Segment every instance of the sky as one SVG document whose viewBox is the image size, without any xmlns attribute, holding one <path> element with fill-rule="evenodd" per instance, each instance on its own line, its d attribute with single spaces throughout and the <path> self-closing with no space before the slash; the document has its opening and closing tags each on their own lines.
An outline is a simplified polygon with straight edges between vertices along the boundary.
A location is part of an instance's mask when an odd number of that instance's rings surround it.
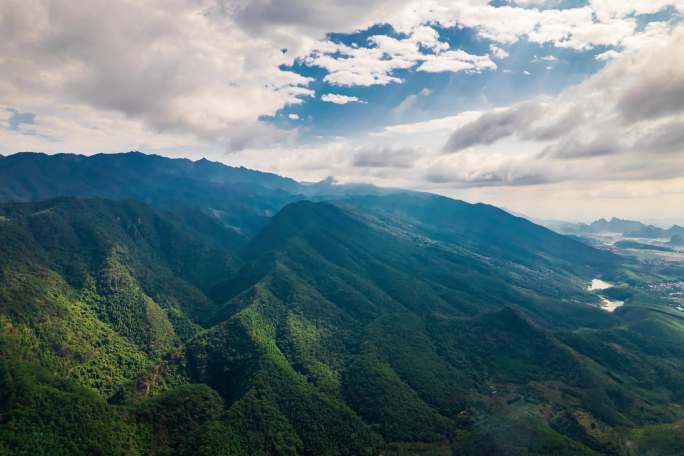
<svg viewBox="0 0 684 456">
<path fill-rule="evenodd" d="M 202 158 L 268 171 L 306 181 L 317 181 L 332 176 L 340 183 L 360 182 L 434 192 L 469 201 L 485 201 L 536 218 L 577 221 L 613 216 L 684 224 L 684 0 L 208 0 L 3 0 L 0 4 L 0 154 L 30 151 L 90 154 L 134 150 L 173 157 Z"/>
</svg>

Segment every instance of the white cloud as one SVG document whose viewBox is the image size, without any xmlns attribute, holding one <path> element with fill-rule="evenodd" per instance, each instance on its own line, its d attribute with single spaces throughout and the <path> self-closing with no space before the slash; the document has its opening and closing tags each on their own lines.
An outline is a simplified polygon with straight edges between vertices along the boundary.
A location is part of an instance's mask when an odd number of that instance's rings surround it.
<svg viewBox="0 0 684 456">
<path fill-rule="evenodd" d="M 44 128 L 43 121 L 47 116 L 79 111 L 69 107 L 87 107 L 97 110 L 98 116 L 111 118 L 113 123 L 120 113 L 150 132 L 194 135 L 198 141 L 220 144 L 224 147 L 242 147 L 251 143 L 252 139 L 244 137 L 244 131 L 266 131 L 270 128 L 257 120 L 261 115 L 271 115 L 286 105 L 299 103 L 313 93 L 306 87 L 310 80 L 294 73 L 280 71 L 277 66 L 290 60 L 271 44 L 249 36 L 229 23 L 211 21 L 192 0 L 136 2 L 131 1 L 111 2 L 96 0 L 78 4 L 66 1 L 10 0 L 0 4 L 0 72 L 3 76 L 0 86 L 0 97 L 5 104 L 37 114 L 37 130 Z M 87 119 L 71 119 L 77 123 L 87 123 Z M 281 134 L 271 131 L 267 136 Z"/>
<path fill-rule="evenodd" d="M 638 32 L 638 22 L 634 15 L 657 12 L 668 6 L 683 9 L 681 0 L 665 0 L 628 2 L 616 1 L 594 1 L 583 7 L 558 9 L 558 2 L 525 2 L 525 6 L 542 6 L 546 9 L 516 7 L 517 2 L 511 6 L 496 7 L 483 0 L 465 0 L 448 2 L 428 1 L 397 2 L 392 13 L 378 18 L 378 22 L 385 22 L 407 35 L 406 39 L 397 39 L 387 36 L 375 36 L 368 38 L 369 46 L 350 46 L 329 42 L 313 44 L 312 51 L 304 61 L 309 65 L 324 68 L 328 73 L 324 79 L 328 83 L 341 86 L 363 86 L 384 85 L 403 82 L 393 73 L 397 70 L 413 69 L 429 72 L 479 72 L 497 68 L 489 56 L 474 56 L 457 49 L 450 49 L 448 44 L 440 41 L 434 29 L 424 24 L 438 24 L 445 27 L 472 27 L 482 37 L 507 46 L 524 38 L 534 43 L 583 51 L 601 46 L 627 48 L 642 40 L 632 38 L 638 35 L 648 36 L 649 32 Z M 491 45 L 490 52 L 495 59 L 504 59 L 509 55 L 501 46 Z M 609 53 L 601 55 L 603 59 L 614 57 Z M 431 49 L 430 53 L 420 52 L 420 48 Z M 543 57 L 552 60 L 553 56 Z"/>
<path fill-rule="evenodd" d="M 390 137 L 398 135 L 407 135 L 412 136 L 420 134 L 428 134 L 432 135 L 437 132 L 444 132 L 451 131 L 480 117 L 481 113 L 477 111 L 465 111 L 453 116 L 443 117 L 421 122 L 391 125 L 384 127 L 382 131 L 374 135 L 381 136 Z M 405 137 L 400 140 L 406 140 Z"/>
<path fill-rule="evenodd" d="M 238 148 L 293 141 L 293 133 L 276 129 L 258 120 L 312 95 L 309 79 L 278 68 L 300 55 L 329 71 L 325 81 L 338 85 L 383 85 L 400 82 L 395 70 L 416 69 L 420 71 L 479 72 L 496 68 L 490 57 L 471 55 L 442 43 L 432 25 L 473 27 L 480 36 L 498 42 L 490 51 L 495 58 L 504 58 L 504 46 L 525 37 L 533 42 L 584 50 L 596 46 L 617 46 L 618 51 L 604 53 L 601 58 L 613 58 L 621 51 L 632 51 L 668 38 L 670 23 L 653 23 L 637 33 L 635 14 L 654 13 L 668 6 L 684 11 L 682 0 L 593 0 L 583 7 L 558 10 L 553 1 L 532 5 L 536 0 L 520 1 L 505 7 L 493 7 L 488 0 L 363 0 L 306 2 L 302 0 L 160 0 L 107 2 L 103 0 L 76 3 L 65 0 L 6 0 L 0 4 L 0 97 L 5 105 L 36 114 L 36 132 L 47 129 L 46 118 L 90 110 L 102 120 L 100 128 L 118 123 L 121 116 L 137 125 L 136 129 L 161 139 L 166 134 L 172 144 L 176 135 L 193 136 L 198 147 Z M 382 36 L 371 37 L 371 48 L 338 45 L 322 40 L 328 32 L 350 32 L 383 22 L 408 35 L 403 40 Z M 71 118 L 67 123 L 87 126 L 88 119 Z M 515 7 L 524 3 L 546 9 Z M 337 50 L 348 58 L 335 58 Z M 64 140 L 64 150 L 74 149 Z M 35 136 L 30 143 L 41 146 Z M 44 143 L 43 148 L 52 148 L 55 144 Z M 119 132 L 107 131 L 115 139 Z"/>
<path fill-rule="evenodd" d="M 630 15 L 653 14 L 658 12 L 669 6 L 676 8 L 680 11 L 684 11 L 684 3 L 680 0 L 631 0 L 627 1 L 619 0 L 590 0 L 589 4 L 592 9 L 595 10 L 600 19 L 606 17 L 625 17 Z"/>
<path fill-rule="evenodd" d="M 493 56 L 497 59 L 502 60 L 507 58 L 510 54 L 505 50 L 495 45 L 490 45 L 490 51 L 492 55 Z"/>
<path fill-rule="evenodd" d="M 298 114 L 294 113 L 290 113 L 288 116 L 289 119 L 294 120 L 299 120 L 300 118 L 300 116 Z"/>
<path fill-rule="evenodd" d="M 124 114 L 115 112 L 104 116 L 96 109 L 85 106 L 69 106 L 61 105 L 54 110 L 47 112 L 36 118 L 36 125 L 32 125 L 35 134 L 11 131 L 0 127 L 0 143 L 5 152 L 27 151 L 95 153 L 115 151 L 138 150 L 152 151 L 172 155 L 182 150 L 189 150 L 206 153 L 207 149 L 200 148 L 194 135 L 167 132 L 161 133 L 145 128 L 140 121 L 128 119 Z M 0 112 L 4 111 L 5 106 L 0 106 Z"/>
<path fill-rule="evenodd" d="M 375 35 L 368 38 L 369 47 L 355 47 L 329 41 L 320 44 L 304 61 L 307 65 L 324 68 L 328 73 L 323 80 L 333 85 L 344 86 L 363 86 L 384 85 L 403 82 L 393 74 L 397 70 L 415 69 L 424 72 L 480 72 L 497 68 L 494 62 L 487 56 L 473 55 L 461 50 L 448 50 L 450 45 L 439 40 L 437 33 L 431 26 L 417 26 L 406 39 L 398 39 L 384 35 Z M 424 53 L 421 48 L 430 49 L 432 53 Z"/>
<path fill-rule="evenodd" d="M 547 8 L 558 7 L 560 6 L 562 0 L 513 0 L 509 3 L 513 3 L 521 6 L 536 7 L 540 8 L 545 7 Z"/>
<path fill-rule="evenodd" d="M 471 0 L 448 2 L 433 1 L 409 2 L 402 8 L 396 8 L 395 13 L 384 20 L 403 31 L 408 31 L 418 23 L 438 23 L 444 26 L 464 26 L 476 29 L 481 36 L 502 44 L 513 44 L 525 36 L 531 42 L 581 50 L 599 46 L 616 46 L 637 31 L 637 21 L 631 16 L 658 12 L 669 6 L 677 8 L 680 12 L 684 12 L 684 3 L 680 0 L 640 0 L 632 1 L 614 0 L 592 1 L 588 5 L 580 7 L 561 9 L 551 1 L 543 2 L 547 9 L 525 8 L 510 6 L 497 7 L 490 5 L 488 1 Z"/>
<path fill-rule="evenodd" d="M 659 21 L 661 22 L 652 22 L 646 25 L 642 31 L 626 38 L 621 42 L 617 49 L 611 49 L 596 56 L 597 60 L 611 60 L 626 52 L 637 52 L 642 49 L 646 49 L 666 45 L 672 33 L 674 25 L 669 22 Z"/>
<path fill-rule="evenodd" d="M 479 73 L 485 70 L 495 70 L 498 66 L 487 56 L 483 56 L 473 55 L 461 50 L 447 51 L 434 55 L 428 55 L 424 57 L 423 62 L 417 69 L 417 71 L 430 72 L 456 72 L 463 71 L 469 73 Z"/>
<path fill-rule="evenodd" d="M 537 151 L 535 161 L 551 160 L 555 163 L 571 160 L 582 163 L 581 174 L 566 174 L 566 179 L 608 178 L 615 179 L 671 179 L 684 173 L 684 136 L 680 133 L 684 120 L 684 64 L 678 53 L 684 46 L 684 28 L 679 28 L 670 37 L 667 43 L 620 56 L 597 74 L 581 84 L 571 88 L 554 97 L 543 97 L 506 108 L 488 112 L 455 130 L 445 146 L 447 152 L 466 151 L 519 141 L 528 141 L 528 151 Z M 608 161 L 612 167 L 610 171 L 606 168 Z M 650 156 L 658 159 L 646 159 Z"/>
<path fill-rule="evenodd" d="M 321 96 L 321 101 L 337 104 L 360 103 L 365 104 L 366 102 L 356 97 L 352 96 L 347 96 L 338 94 L 334 94 L 328 93 Z"/>
</svg>

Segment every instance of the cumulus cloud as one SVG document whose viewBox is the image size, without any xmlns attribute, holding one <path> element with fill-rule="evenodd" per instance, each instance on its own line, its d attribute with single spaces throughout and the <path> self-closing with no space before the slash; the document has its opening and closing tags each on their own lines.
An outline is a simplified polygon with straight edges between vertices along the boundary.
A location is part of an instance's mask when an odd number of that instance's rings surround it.
<svg viewBox="0 0 684 456">
<path fill-rule="evenodd" d="M 592 0 L 582 7 L 560 9 L 551 1 L 525 0 L 497 8 L 487 0 L 440 1 L 436 0 L 324 0 L 311 3 L 303 0 L 162 0 L 108 2 L 101 0 L 77 3 L 62 0 L 8 0 L 0 3 L 0 98 L 5 105 L 22 113 L 35 113 L 35 131 L 60 141 L 64 151 L 72 148 L 65 135 L 51 136 L 49 121 L 57 117 L 85 132 L 94 120 L 83 118 L 64 119 L 67 113 L 90 112 L 98 117 L 97 125 L 115 138 L 118 132 L 109 128 L 124 119 L 139 124 L 135 129 L 160 140 L 166 134 L 171 145 L 179 136 L 193 137 L 197 147 L 236 148 L 290 143 L 297 131 L 282 131 L 259 119 L 272 116 L 288 105 L 301 103 L 313 94 L 311 79 L 282 69 L 298 57 L 326 70 L 325 82 L 342 86 L 384 85 L 401 82 L 397 70 L 432 72 L 482 72 L 497 68 L 492 58 L 505 59 L 505 46 L 524 38 L 532 42 L 581 50 L 599 46 L 616 47 L 601 57 L 610 60 L 622 52 L 668 39 L 671 23 L 650 24 L 642 31 L 635 16 L 657 12 L 669 7 L 684 11 L 680 0 Z M 493 40 L 490 55 L 473 55 L 451 47 L 437 35 L 436 27 L 471 27 L 481 38 Z M 345 46 L 325 39 L 327 33 L 361 31 L 377 23 L 387 23 L 403 34 L 397 38 L 384 35 L 370 36 L 367 47 Z M 41 150 L 60 146 L 45 142 Z"/>
<path fill-rule="evenodd" d="M 207 11 L 219 19 L 228 19 L 235 22 L 237 26 L 255 36 L 268 36 L 281 44 L 296 55 L 303 52 L 328 33 L 333 32 L 348 32 L 366 28 L 374 24 L 382 22 L 382 17 L 387 15 L 387 11 L 396 8 L 401 9 L 410 7 L 413 0 L 318 0 L 314 2 L 306 0 L 201 0 Z"/>
<path fill-rule="evenodd" d="M 643 151 L 657 151 L 661 153 L 680 153 L 684 152 L 684 119 L 676 119 L 660 123 L 644 133 L 635 143 L 635 149 Z"/>
<path fill-rule="evenodd" d="M 567 90 L 555 97 L 545 97 L 485 113 L 479 118 L 455 130 L 444 146 L 445 152 L 456 152 L 470 147 L 488 145 L 507 138 L 518 140 L 532 140 L 544 144 L 542 156 L 570 159 L 633 152 L 648 154 L 658 153 L 661 148 L 655 138 L 656 133 L 664 136 L 662 146 L 672 146 L 677 137 L 671 130 L 684 117 L 684 66 L 680 51 L 684 46 L 684 28 L 680 28 L 670 38 L 669 43 L 635 54 L 628 54 L 612 62 L 603 70 L 583 83 Z"/>
<path fill-rule="evenodd" d="M 467 124 L 481 116 L 480 111 L 465 111 L 456 115 L 437 118 L 425 121 L 391 125 L 385 126 L 380 132 L 374 133 L 374 136 L 387 137 L 400 137 L 400 140 L 405 141 L 410 138 L 418 137 L 424 135 L 434 136 L 437 133 L 441 135 L 441 133 L 448 132 L 459 126 Z"/>
<path fill-rule="evenodd" d="M 321 100 L 326 102 L 343 105 L 341 104 L 358 103 L 365 104 L 366 102 L 354 96 L 348 96 L 337 94 L 328 93 L 321 96 Z"/>
<path fill-rule="evenodd" d="M 192 134 L 171 132 L 156 132 L 147 128 L 139 121 L 127 118 L 124 114 L 115 112 L 103 116 L 99 110 L 83 105 L 61 105 L 56 109 L 36 116 L 35 123 L 29 128 L 23 125 L 16 131 L 6 128 L 7 122 L 0 120 L 0 136 L 0 143 L 5 151 L 13 152 L 18 151 L 69 152 L 91 153 L 114 151 L 141 150 L 169 155 L 179 155 L 188 151 L 199 154 L 209 154 L 215 152 L 214 146 L 202 146 Z M 4 107 L 0 106 L 0 113 L 5 112 Z"/>
<path fill-rule="evenodd" d="M 277 156 L 273 170 L 312 180 L 332 174 L 344 182 L 372 181 L 377 184 L 491 197 L 495 194 L 498 202 L 505 200 L 500 194 L 488 193 L 488 188 L 510 187 L 512 195 L 527 195 L 532 204 L 545 199 L 525 188 L 549 189 L 550 194 L 583 194 L 585 188 L 601 189 L 606 194 L 640 194 L 650 186 L 674 189 L 684 173 L 684 103 L 675 94 L 684 79 L 677 50 L 683 48 L 684 28 L 675 31 L 665 44 L 622 55 L 591 78 L 556 95 L 546 95 L 506 107 L 459 114 L 420 122 L 389 125 L 366 137 L 349 138 L 314 146 L 291 154 L 282 151 L 254 163 L 271 163 Z M 650 103 L 641 99 L 632 99 L 632 93 L 652 93 L 657 101 Z M 671 205 L 674 199 L 662 196 Z M 419 91 L 410 101 L 422 96 Z"/>
<path fill-rule="evenodd" d="M 331 31 L 346 32 L 364 29 L 373 24 L 386 23 L 403 32 L 408 32 L 421 25 L 438 23 L 444 26 L 460 26 L 473 27 L 486 37 L 502 43 L 511 43 L 533 32 L 536 39 L 558 42 L 565 41 L 567 46 L 586 46 L 618 42 L 625 35 L 620 31 L 624 20 L 636 15 L 656 13 L 670 7 L 684 11 L 684 6 L 680 0 L 591 0 L 581 7 L 563 8 L 563 0 L 525 0 L 509 1 L 507 6 L 493 6 L 489 0 L 350 0 L 343 2 L 336 0 L 322 0 L 315 2 L 300 0 L 281 0 L 277 2 L 270 0 L 224 0 L 205 2 L 211 6 L 210 10 L 231 18 L 241 27 L 257 33 L 276 36 L 289 48 L 303 50 L 307 45 L 312 47 L 311 37 L 322 36 Z M 305 37 L 298 43 L 292 43 L 297 35 Z"/>
<path fill-rule="evenodd" d="M 265 130 L 258 120 L 259 116 L 270 115 L 286 105 L 299 103 L 313 92 L 307 86 L 310 80 L 297 74 L 279 70 L 277 65 L 289 61 L 277 48 L 254 39 L 230 24 L 213 22 L 194 1 L 109 2 L 96 0 L 78 4 L 66 1 L 27 1 L 10 0 L 0 5 L 0 71 L 4 75 L 0 87 L 0 98 L 8 105 L 38 113 L 39 119 L 50 110 L 69 111 L 64 107 L 83 105 L 97 109 L 103 117 L 119 113 L 138 121 L 151 130 L 159 132 L 189 133 L 202 140 L 222 144 L 247 144 L 246 138 L 238 138 L 245 129 Z"/>
<path fill-rule="evenodd" d="M 436 30 L 428 26 L 418 26 L 412 30 L 407 38 L 399 39 L 384 35 L 375 35 L 368 38 L 368 47 L 351 46 L 331 41 L 323 42 L 308 56 L 302 61 L 305 65 L 323 68 L 328 72 L 323 81 L 340 86 L 372 86 L 403 82 L 393 73 L 398 70 L 415 69 L 422 72 L 479 72 L 496 69 L 496 64 L 486 55 L 473 55 L 461 50 L 449 50 L 449 43 L 440 41 Z"/>
<path fill-rule="evenodd" d="M 666 45 L 675 26 L 674 21 L 655 21 L 647 24 L 641 31 L 623 39 L 618 46 L 601 53 L 596 56 L 596 60 L 608 61 L 618 57 L 624 53 L 634 53 L 644 49 L 648 49 Z"/>
<path fill-rule="evenodd" d="M 490 51 L 493 57 L 500 60 L 507 59 L 505 58 L 509 57 L 509 52 L 508 52 L 504 49 L 492 44 L 491 46 L 490 44 Z"/>
<path fill-rule="evenodd" d="M 682 11 L 684 10 L 684 4 L 679 0 L 632 0 L 628 1 L 614 0 L 590 0 L 589 4 L 597 13 L 600 18 L 605 17 L 625 17 L 631 15 L 653 14 L 663 10 L 667 7 L 672 7 Z"/>
<path fill-rule="evenodd" d="M 455 152 L 476 145 L 486 145 L 491 144 L 503 138 L 511 136 L 519 130 L 523 128 L 532 120 L 538 118 L 540 107 L 535 103 L 524 103 L 517 106 L 507 109 L 485 113 L 478 119 L 462 127 L 453 133 L 444 147 L 445 151 Z"/>
<path fill-rule="evenodd" d="M 679 32 L 674 46 L 680 47 L 666 47 L 668 53 L 659 53 L 658 58 L 668 59 L 664 63 L 651 60 L 649 63 L 655 66 L 649 67 L 639 65 L 645 72 L 637 79 L 629 82 L 618 95 L 616 102 L 616 109 L 626 122 L 636 122 L 641 120 L 654 119 L 673 114 L 681 113 L 684 108 L 684 60 L 676 56 L 677 49 L 681 50 L 684 45 L 684 33 Z"/>
<path fill-rule="evenodd" d="M 448 51 L 433 55 L 427 55 L 422 59 L 423 63 L 418 66 L 417 71 L 430 72 L 452 72 L 454 73 L 462 71 L 469 73 L 479 73 L 485 70 L 495 70 L 498 66 L 487 56 L 473 55 L 461 50 Z"/>
<path fill-rule="evenodd" d="M 547 157 L 565 159 L 587 158 L 606 155 L 611 155 L 621 151 L 622 147 L 618 139 L 613 137 L 601 136 L 588 141 L 584 142 L 572 137 L 566 137 L 544 148 L 539 156 L 542 157 Z"/>
</svg>

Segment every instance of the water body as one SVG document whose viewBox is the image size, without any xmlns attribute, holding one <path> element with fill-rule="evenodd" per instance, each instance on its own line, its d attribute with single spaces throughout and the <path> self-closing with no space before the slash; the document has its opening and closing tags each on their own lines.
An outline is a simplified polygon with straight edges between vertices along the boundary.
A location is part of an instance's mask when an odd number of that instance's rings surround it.
<svg viewBox="0 0 684 456">
<path fill-rule="evenodd" d="M 618 308 L 623 306 L 625 301 L 610 300 L 602 296 L 599 296 L 599 297 L 601 301 L 599 305 L 600 308 L 608 312 L 613 312 Z"/>
<path fill-rule="evenodd" d="M 608 289 L 613 287 L 613 285 L 600 279 L 596 279 L 598 278 L 592 280 L 591 284 L 586 288 L 590 291 L 595 291 Z"/>
<path fill-rule="evenodd" d="M 599 295 L 600 302 L 599 304 L 599 308 L 605 311 L 610 312 L 614 312 L 618 308 L 624 306 L 624 301 L 611 300 L 603 296 Z M 590 284 L 587 288 L 588 291 L 599 291 L 608 289 L 613 287 L 613 285 L 607 282 L 597 278 L 592 280 Z"/>
</svg>

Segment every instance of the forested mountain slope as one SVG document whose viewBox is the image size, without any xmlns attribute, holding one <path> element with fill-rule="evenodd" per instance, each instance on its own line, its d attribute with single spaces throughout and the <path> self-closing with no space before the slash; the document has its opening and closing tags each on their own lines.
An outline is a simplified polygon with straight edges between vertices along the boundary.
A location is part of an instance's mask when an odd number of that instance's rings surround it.
<svg viewBox="0 0 684 456">
<path fill-rule="evenodd" d="M 228 208 L 188 204 L 182 183 L 164 204 L 145 205 L 170 171 L 149 170 L 150 182 L 142 185 L 142 174 L 129 178 L 136 188 L 113 196 L 119 185 L 78 176 L 80 164 L 53 171 L 39 163 L 41 185 L 69 174 L 76 192 L 105 194 L 115 199 L 69 197 L 0 204 L 0 454 L 308 455 L 501 454 L 679 454 L 683 449 L 681 420 L 684 416 L 684 321 L 642 288 L 649 281 L 683 279 L 681 269 L 646 267 L 554 233 L 491 206 L 470 204 L 432 195 L 402 192 L 388 194 L 316 196 L 317 203 L 290 192 L 289 181 L 271 176 L 257 186 L 288 195 L 273 216 L 261 214 L 251 229 L 236 230 Z M 618 285 L 600 297 L 586 288 L 598 276 Z M 598 308 L 605 296 L 626 302 L 613 314 Z M 20 197 L 29 200 L 68 190 L 53 187 Z M 215 197 L 218 204 L 230 188 L 221 187 Z M 115 160 L 147 160 L 131 153 Z M 31 172 L 30 157 L 21 165 Z M 248 208 L 253 203 L 234 197 Z M 249 190 L 252 199 L 264 194 Z"/>
<path fill-rule="evenodd" d="M 65 154 L 49 155 L 33 153 L 22 153 L 0 158 L 0 201 L 34 201 L 63 196 L 86 197 L 102 197 L 119 200 L 133 199 L 158 208 L 170 209 L 185 208 L 211 209 L 227 223 L 236 228 L 250 233 L 259 228 L 267 218 L 289 202 L 298 199 L 300 184 L 292 180 L 275 175 L 241 168 L 234 168 L 206 160 L 192 161 L 185 159 L 173 159 L 136 152 L 122 154 L 100 154 L 92 156 Z"/>
</svg>

